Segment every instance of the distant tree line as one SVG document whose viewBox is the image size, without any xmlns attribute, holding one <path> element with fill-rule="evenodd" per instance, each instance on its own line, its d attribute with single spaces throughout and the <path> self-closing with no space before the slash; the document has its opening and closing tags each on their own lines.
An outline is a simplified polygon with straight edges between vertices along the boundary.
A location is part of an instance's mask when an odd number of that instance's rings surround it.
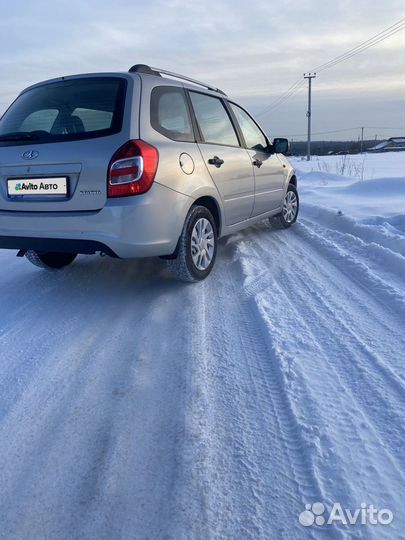
<svg viewBox="0 0 405 540">
<path fill-rule="evenodd" d="M 326 155 L 330 152 L 347 152 L 351 154 L 357 154 L 361 152 L 361 141 L 355 141 L 313 141 L 311 144 L 311 154 L 316 155 Z M 290 141 L 290 155 L 306 155 L 307 151 L 307 141 Z M 363 140 L 363 151 L 365 151 L 369 148 L 374 146 L 383 140 L 370 139 L 372 140 Z"/>
</svg>

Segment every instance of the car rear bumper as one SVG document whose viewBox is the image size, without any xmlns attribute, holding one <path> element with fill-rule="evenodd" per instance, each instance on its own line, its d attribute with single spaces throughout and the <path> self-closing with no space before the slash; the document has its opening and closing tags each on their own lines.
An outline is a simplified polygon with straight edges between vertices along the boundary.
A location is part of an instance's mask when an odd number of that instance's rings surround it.
<svg viewBox="0 0 405 540">
<path fill-rule="evenodd" d="M 26 251 L 30 250 L 48 252 L 59 252 L 83 254 L 93 254 L 98 252 L 105 253 L 113 257 L 117 257 L 117 254 L 104 244 L 96 241 L 68 239 L 32 237 L 6 236 L 0 236 L 0 248 L 5 249 L 12 249 Z"/>
<path fill-rule="evenodd" d="M 98 211 L 90 212 L 26 212 L 0 211 L 0 248 L 45 251 L 55 251 L 81 253 L 105 252 L 110 255 L 125 258 L 169 255 L 175 250 L 188 210 L 192 203 L 191 198 L 155 182 L 152 187 L 146 194 L 132 197 L 109 199 L 105 207 Z"/>
</svg>

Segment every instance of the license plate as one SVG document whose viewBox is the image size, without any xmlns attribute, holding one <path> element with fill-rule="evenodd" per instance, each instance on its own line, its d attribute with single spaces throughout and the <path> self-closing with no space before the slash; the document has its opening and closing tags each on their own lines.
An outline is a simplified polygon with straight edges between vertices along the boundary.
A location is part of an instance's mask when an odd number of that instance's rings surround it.
<svg viewBox="0 0 405 540">
<path fill-rule="evenodd" d="M 10 197 L 21 196 L 27 197 L 34 196 L 67 196 L 67 177 L 55 177 L 53 178 L 40 178 L 8 179 L 8 194 Z"/>
</svg>

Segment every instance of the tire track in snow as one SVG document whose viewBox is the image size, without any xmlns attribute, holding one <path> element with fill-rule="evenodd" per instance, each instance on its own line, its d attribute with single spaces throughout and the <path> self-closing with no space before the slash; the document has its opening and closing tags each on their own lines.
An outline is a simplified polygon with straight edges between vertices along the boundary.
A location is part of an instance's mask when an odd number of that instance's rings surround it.
<svg viewBox="0 0 405 540">
<path fill-rule="evenodd" d="M 401 338 L 401 325 L 370 298 L 357 289 L 356 284 L 349 280 L 344 281 L 329 273 L 328 268 L 329 261 L 321 258 L 321 262 L 317 261 L 311 253 L 311 249 L 305 249 L 299 238 L 291 239 L 290 246 L 299 257 L 301 261 L 306 259 L 307 267 L 303 266 L 300 272 L 295 274 L 293 278 L 300 281 L 301 286 L 307 289 L 309 303 L 314 295 L 328 308 L 328 321 L 336 319 L 343 327 L 345 337 L 349 336 L 372 362 L 365 365 L 369 371 L 374 368 L 376 376 L 383 377 L 384 382 L 390 383 L 393 391 L 402 399 L 405 388 L 405 384 L 402 378 L 383 360 L 382 356 L 394 358 L 398 350 L 398 341 L 404 349 L 405 341 Z M 281 238 L 279 244 L 287 247 L 286 242 Z M 328 282 L 328 286 L 322 286 L 322 280 Z M 278 251 L 282 254 L 277 245 L 272 248 Z M 311 273 L 307 270 L 311 266 Z M 311 288 L 307 284 L 311 282 Z M 359 318 L 359 312 L 361 316 L 361 322 Z M 297 292 L 301 293 L 298 287 Z"/>
<path fill-rule="evenodd" d="M 221 314 L 213 313 L 212 307 L 201 302 L 201 289 L 198 294 L 201 321 L 197 328 L 206 328 L 205 320 L 211 320 L 211 331 L 204 334 L 204 352 L 199 355 L 203 359 L 200 366 L 198 379 L 204 381 L 205 422 L 203 421 L 202 438 L 207 430 L 211 436 L 205 435 L 205 441 L 210 450 L 203 446 L 197 453 L 205 454 L 205 472 L 202 483 L 211 485 L 207 502 L 209 508 L 208 515 L 204 514 L 209 523 L 217 523 L 220 513 L 228 515 L 230 529 L 217 525 L 211 532 L 211 537 L 226 538 L 236 530 L 238 537 L 255 538 L 267 538 L 271 537 L 290 538 L 294 529 L 297 538 L 302 531 L 297 519 L 305 501 L 321 497 L 321 491 L 311 463 L 304 458 L 303 447 L 307 444 L 302 439 L 279 379 L 272 352 L 263 333 L 255 310 L 244 300 L 235 302 L 241 277 L 239 265 L 233 263 L 224 276 L 221 270 L 220 282 L 230 285 L 218 289 L 217 305 L 221 306 Z M 223 494 L 236 491 L 240 496 L 229 504 Z M 193 424 L 201 424 L 198 418 L 202 411 L 200 406 Z M 284 497 L 288 492 L 288 501 L 280 505 L 280 497 Z M 318 537 L 317 531 L 311 531 L 311 537 Z M 230 455 L 224 454 L 224 447 L 229 449 Z M 333 537 L 341 537 L 336 529 Z M 236 340 L 235 328 L 239 329 Z M 202 310 L 208 310 L 204 316 Z"/>
<path fill-rule="evenodd" d="M 271 287 L 271 298 L 267 295 L 263 302 L 260 293 L 253 303 L 259 315 L 259 319 L 266 330 L 267 339 L 272 342 L 275 356 L 274 365 L 278 366 L 279 374 L 277 384 L 285 389 L 286 398 L 291 404 L 291 417 L 296 425 L 296 438 L 299 433 L 303 441 L 301 460 L 308 460 L 312 463 L 313 473 L 321 489 L 320 495 L 310 486 L 304 503 L 319 500 L 332 504 L 335 499 L 331 495 L 330 475 L 324 473 L 322 466 L 325 460 L 334 459 L 333 450 L 336 446 L 336 438 L 331 440 L 326 429 L 318 424 L 317 418 L 320 411 L 319 404 L 311 382 L 312 378 L 317 379 L 319 372 L 317 359 L 313 364 L 305 364 L 305 370 L 301 376 L 297 375 L 295 365 L 307 343 L 312 341 L 317 358 L 322 356 L 315 338 L 297 308 L 291 301 L 288 293 L 279 282 L 279 275 L 276 271 L 274 276 L 269 271 L 267 285 Z M 248 241 L 245 252 L 244 245 L 240 246 L 242 264 L 245 269 L 245 275 L 252 277 L 252 254 L 256 254 L 259 268 L 266 259 L 255 241 Z M 341 494 L 345 494 L 346 500 L 354 496 L 344 468 L 335 467 L 333 476 Z M 352 440 L 352 430 L 342 419 L 339 425 L 340 435 L 344 440 Z M 328 528 L 329 538 L 340 537 L 345 534 L 339 526 Z M 290 329 L 293 329 L 297 344 L 291 343 Z M 320 390 L 321 397 L 325 400 L 325 392 Z M 328 410 L 333 410 L 333 400 Z M 270 314 L 266 311 L 271 305 Z M 308 355 L 303 354 L 307 360 Z"/>
<path fill-rule="evenodd" d="M 189 474 L 192 467 L 201 506 L 201 515 L 191 527 L 189 537 L 222 538 L 228 537 L 235 531 L 247 538 L 263 538 L 262 521 L 260 517 L 260 499 L 262 492 L 258 467 L 249 457 L 250 446 L 246 443 L 249 436 L 244 429 L 251 430 L 245 420 L 243 391 L 241 392 L 239 381 L 232 380 L 232 392 L 229 387 L 230 382 L 223 362 L 231 358 L 232 350 L 227 329 L 220 324 L 218 317 L 205 303 L 205 299 L 209 294 L 209 280 L 194 287 L 190 294 L 190 303 L 197 303 L 198 309 L 192 317 L 193 337 L 191 343 L 190 357 L 193 358 L 193 367 L 188 415 L 188 436 L 191 440 L 186 446 L 187 462 L 190 469 L 184 471 L 184 475 Z M 235 497 L 234 493 L 244 492 L 248 489 L 247 498 Z M 184 499 L 190 495 L 187 490 L 182 496 L 184 507 Z M 235 410 L 239 412 L 235 418 Z"/>
<path fill-rule="evenodd" d="M 120 274 L 121 283 L 108 292 L 93 276 L 93 284 L 87 292 L 89 299 L 97 299 L 97 317 L 91 303 L 82 303 L 82 297 L 62 295 L 65 300 L 63 316 L 67 319 L 80 306 L 86 324 L 78 325 L 74 319 L 75 340 L 70 341 L 71 335 L 59 336 L 59 347 L 53 340 L 54 354 L 40 357 L 35 370 L 1 424 L 2 488 L 1 504 L 2 534 L 6 537 L 59 537 L 62 530 L 64 537 L 133 537 L 135 532 L 141 536 L 165 537 L 169 522 L 168 515 L 177 443 L 177 419 L 181 419 L 181 358 L 171 366 L 165 362 L 164 347 L 170 344 L 151 338 L 148 323 L 153 320 L 157 331 L 160 320 L 153 305 L 159 304 L 168 284 L 163 282 L 158 289 L 151 289 L 137 301 L 128 280 L 134 278 L 133 269 Z M 176 302 L 171 302 L 161 327 L 165 334 L 176 319 Z M 150 263 L 145 263 L 137 273 L 138 278 L 150 272 Z M 35 335 L 28 335 L 27 350 L 35 339 Z M 107 277 L 111 274 L 111 267 L 99 271 Z M 160 370 L 154 367 L 153 358 L 159 359 Z M 126 292 L 125 298 L 116 294 L 120 289 Z M 61 317 L 53 323 L 59 325 L 65 320 Z M 128 328 L 134 328 L 134 337 L 128 332 Z M 169 283 L 169 290 L 180 287 Z M 128 473 L 133 481 L 128 483 L 126 478 Z M 133 338 L 143 336 L 141 343 Z M 140 287 L 135 282 L 134 293 Z"/>
<path fill-rule="evenodd" d="M 324 227 L 310 220 L 305 219 L 301 221 L 321 237 L 326 237 L 331 241 L 339 246 L 346 255 L 355 253 L 357 259 L 359 259 L 371 269 L 381 274 L 386 274 L 392 286 L 396 281 L 396 290 L 402 292 L 403 282 L 403 276 L 405 273 L 405 257 L 381 245 L 374 242 L 366 242 L 360 238 L 348 233 L 344 233 Z"/>
<path fill-rule="evenodd" d="M 398 326 L 398 319 L 374 298 L 366 287 L 358 288 L 358 278 L 341 273 L 340 268 L 341 264 L 335 264 L 339 253 L 333 257 L 325 256 L 324 252 L 319 253 L 309 240 L 302 236 L 298 227 L 291 231 L 287 241 L 282 234 L 276 233 L 277 241 L 269 243 L 268 232 L 265 228 L 260 233 L 264 232 L 267 242 L 261 247 L 266 257 L 270 247 L 272 254 L 277 253 L 280 258 L 288 255 L 289 260 L 299 257 L 300 264 L 304 256 L 307 260 L 307 266 L 312 268 L 307 274 L 315 277 L 314 284 L 314 290 L 327 291 L 331 287 L 340 301 L 335 303 L 335 313 L 351 317 L 351 323 L 358 333 L 363 335 L 363 344 L 370 343 L 369 352 L 374 358 L 380 372 L 390 380 L 398 391 L 402 392 L 404 387 L 403 379 L 385 363 L 379 360 L 374 351 L 379 350 L 391 355 L 391 361 L 396 360 L 398 338 L 402 333 L 402 323 Z M 247 295 L 253 295 L 269 286 L 268 271 L 260 270 L 254 279 L 247 278 L 245 288 Z M 294 274 L 298 276 L 301 271 L 301 266 L 293 269 Z M 397 367 L 402 375 L 402 362 L 399 360 Z M 286 272 L 281 266 L 277 271 L 281 273 Z M 359 314 L 362 313 L 361 324 L 358 324 Z M 256 243 L 261 244 L 260 235 Z"/>
<path fill-rule="evenodd" d="M 319 333 L 319 326 L 324 327 L 328 321 L 333 320 L 335 316 L 329 309 L 326 313 L 323 304 L 319 303 L 319 313 L 314 309 L 308 309 L 307 302 L 311 303 L 311 285 L 307 287 L 306 294 L 299 295 L 299 285 L 306 280 L 316 289 L 327 289 L 326 282 L 317 283 L 310 279 L 312 273 L 319 280 L 320 274 L 317 267 L 311 268 L 311 262 L 319 260 L 319 254 L 314 249 L 314 243 L 306 240 L 313 237 L 308 235 L 303 239 L 298 231 L 293 231 L 273 234 L 268 231 L 265 237 L 265 231 L 259 231 L 258 238 L 241 244 L 242 263 L 244 267 L 246 276 L 246 291 L 249 297 L 255 297 L 258 307 L 269 329 L 270 339 L 279 343 L 280 363 L 283 367 L 285 375 L 294 371 L 294 357 L 299 352 L 295 351 L 290 359 L 288 351 L 284 351 L 282 343 L 286 339 L 288 327 L 294 328 L 295 332 L 301 333 L 309 330 L 308 323 Z M 340 372 L 336 372 L 336 366 L 329 364 L 329 358 L 317 341 L 317 337 L 311 332 L 304 340 L 305 344 L 312 344 L 319 361 L 324 361 L 328 365 L 332 375 L 327 375 L 331 383 L 327 385 L 330 389 L 339 381 L 342 396 L 346 393 L 346 387 L 350 382 L 350 378 L 344 371 L 344 367 L 339 365 Z M 393 481 L 397 483 L 402 474 L 393 462 L 392 448 L 386 449 L 388 462 L 391 468 L 389 480 L 382 478 L 369 480 L 370 484 L 380 486 L 380 491 L 376 490 L 376 494 L 384 494 L 386 499 L 391 500 L 389 482 Z M 372 471 L 377 472 L 378 463 L 374 461 L 380 450 L 381 438 L 364 434 L 364 429 L 362 435 L 367 441 L 369 436 L 372 442 L 371 448 L 367 449 L 361 459 L 360 466 L 365 462 L 374 463 L 366 476 Z M 355 432 L 361 434 L 354 423 L 348 430 L 346 425 L 339 425 L 340 435 L 344 443 L 352 440 L 354 446 L 358 445 L 357 437 L 352 438 Z M 304 398 L 304 393 L 300 401 L 311 408 L 311 398 L 320 397 L 327 402 L 325 393 L 318 389 L 315 395 Z M 288 313 L 287 320 L 295 310 L 295 318 L 291 319 L 290 323 L 283 322 L 280 327 L 280 314 L 283 310 Z M 316 381 L 318 376 L 316 372 L 317 366 L 315 362 L 313 367 L 306 365 L 306 370 L 313 371 L 312 375 L 309 379 L 309 389 L 312 381 Z M 398 459 L 402 446 L 397 436 L 393 438 L 394 447 L 399 446 L 395 455 Z M 291 260 L 300 260 L 299 268 L 291 267 L 287 264 Z M 393 382 L 396 389 L 401 390 L 402 384 L 396 377 Z M 333 473 L 335 483 L 339 484 L 339 474 L 336 468 Z M 358 354 L 364 354 L 359 339 L 357 341 Z M 339 440 L 334 440 L 330 448 L 339 448 Z M 328 447 L 328 440 L 323 438 L 321 447 Z M 356 407 L 352 406 L 352 418 L 356 418 Z M 345 471 L 343 467 L 340 472 L 341 478 L 345 480 Z M 284 242 L 280 239 L 284 235 L 289 234 L 289 239 Z M 334 343 L 325 341 L 326 351 Z M 363 418 L 365 410 L 361 408 L 358 417 Z M 385 433 L 388 437 L 396 433 L 388 430 Z M 317 407 L 312 407 L 313 415 L 317 415 Z M 289 299 L 293 290 L 294 305 Z M 333 400 L 330 404 L 330 411 L 334 410 Z M 344 457 L 342 453 L 339 460 L 344 464 Z M 377 425 L 383 431 L 383 421 Z M 338 411 L 344 411 L 344 407 L 337 407 Z M 400 507 L 397 500 L 393 507 Z M 386 402 L 382 400 L 380 404 L 386 406 Z M 267 264 L 267 271 L 261 270 Z M 338 355 L 336 365 L 341 361 Z M 370 386 L 370 400 L 373 386 Z M 303 274 L 302 279 L 295 274 Z M 302 390 L 302 380 L 300 380 L 300 390 Z M 253 254 L 258 248 L 257 257 Z M 291 241 L 297 236 L 297 242 Z M 274 317 L 277 321 L 277 326 L 273 321 Z M 375 427 L 372 421 L 372 432 Z M 398 494 L 402 488 L 398 486 Z M 304 357 L 309 361 L 308 354 Z M 357 468 L 349 467 L 350 471 Z M 319 339 L 323 340 L 321 332 Z M 362 425 L 368 425 L 366 420 Z M 356 282 L 353 286 L 358 289 Z M 305 316 L 305 322 L 301 315 Z M 328 331 L 327 335 L 333 335 Z"/>
<path fill-rule="evenodd" d="M 403 430 L 401 429 L 404 410 L 403 398 L 405 390 L 404 384 L 376 353 L 371 350 L 352 330 L 353 325 L 349 326 L 346 322 L 344 312 L 340 315 L 339 307 L 333 299 L 328 287 L 319 292 L 319 272 L 316 281 L 307 270 L 307 266 L 303 263 L 300 274 L 283 273 L 279 276 L 285 289 L 294 290 L 299 303 L 306 306 L 307 314 L 313 321 L 317 321 L 317 325 L 323 340 L 321 345 L 328 357 L 336 358 L 340 361 L 334 362 L 334 368 L 367 419 L 370 429 L 376 430 L 381 446 L 386 448 L 386 441 L 391 442 L 391 447 L 387 449 L 387 459 L 396 458 L 399 476 L 403 476 L 402 469 L 403 456 L 402 451 Z M 301 262 L 307 263 L 305 254 L 301 252 Z M 337 340 L 335 336 L 345 336 L 345 339 Z"/>
<path fill-rule="evenodd" d="M 272 462 L 283 471 L 283 478 L 282 490 L 287 490 L 291 498 L 283 517 L 282 521 L 289 524 L 288 528 L 278 530 L 277 534 L 287 538 L 291 536 L 293 529 L 297 539 L 302 532 L 297 522 L 297 517 L 307 501 L 318 500 L 325 500 L 322 483 L 315 470 L 311 459 L 308 459 L 308 443 L 302 435 L 302 427 L 297 421 L 285 383 L 278 366 L 278 358 L 274 351 L 266 332 L 261 331 L 262 321 L 253 305 L 248 300 L 245 312 L 250 312 L 251 316 L 246 318 L 244 328 L 249 330 L 243 334 L 248 342 L 250 351 L 257 350 L 259 341 L 268 343 L 266 347 L 267 355 L 261 355 L 260 362 L 257 355 L 250 356 L 248 361 L 251 374 L 251 378 L 258 400 L 258 408 L 262 411 L 263 419 L 263 432 L 268 430 L 268 425 L 276 423 L 271 432 L 271 437 L 273 441 L 278 439 L 279 450 L 277 455 L 271 455 Z M 329 531 L 331 538 L 340 538 L 337 528 Z M 318 530 L 311 531 L 311 537 L 318 538 Z M 273 504 L 277 504 L 273 495 L 274 500 Z"/>
<path fill-rule="evenodd" d="M 389 233 L 385 227 L 374 224 L 372 225 L 360 223 L 349 216 L 338 214 L 328 209 L 306 203 L 301 205 L 301 209 L 305 215 L 304 221 L 309 220 L 313 223 L 317 223 L 323 226 L 329 230 L 334 231 L 357 238 L 368 244 L 376 243 L 394 253 L 405 257 L 405 247 L 404 236 L 398 233 Z"/>
<path fill-rule="evenodd" d="M 327 259 L 333 263 L 340 272 L 348 277 L 360 287 L 382 304 L 386 311 L 393 311 L 398 315 L 402 316 L 405 308 L 405 304 L 403 296 L 389 283 L 370 270 L 368 266 L 345 251 L 338 245 L 334 243 L 325 236 L 322 237 L 305 224 L 299 223 L 300 236 L 314 246 L 316 246 L 317 251 L 323 253 Z"/>
</svg>

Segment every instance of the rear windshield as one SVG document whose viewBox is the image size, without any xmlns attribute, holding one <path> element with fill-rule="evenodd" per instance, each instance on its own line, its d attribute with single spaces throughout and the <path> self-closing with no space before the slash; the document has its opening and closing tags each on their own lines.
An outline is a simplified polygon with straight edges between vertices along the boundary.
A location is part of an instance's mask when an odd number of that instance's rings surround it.
<svg viewBox="0 0 405 540">
<path fill-rule="evenodd" d="M 19 144 L 28 144 L 46 142 L 68 141 L 105 136 L 121 131 L 125 96 L 126 80 L 122 78 L 106 77 L 95 77 L 93 78 L 73 79 L 50 84 L 34 88 L 20 95 L 6 112 L 0 121 L 0 145 Z"/>
</svg>

